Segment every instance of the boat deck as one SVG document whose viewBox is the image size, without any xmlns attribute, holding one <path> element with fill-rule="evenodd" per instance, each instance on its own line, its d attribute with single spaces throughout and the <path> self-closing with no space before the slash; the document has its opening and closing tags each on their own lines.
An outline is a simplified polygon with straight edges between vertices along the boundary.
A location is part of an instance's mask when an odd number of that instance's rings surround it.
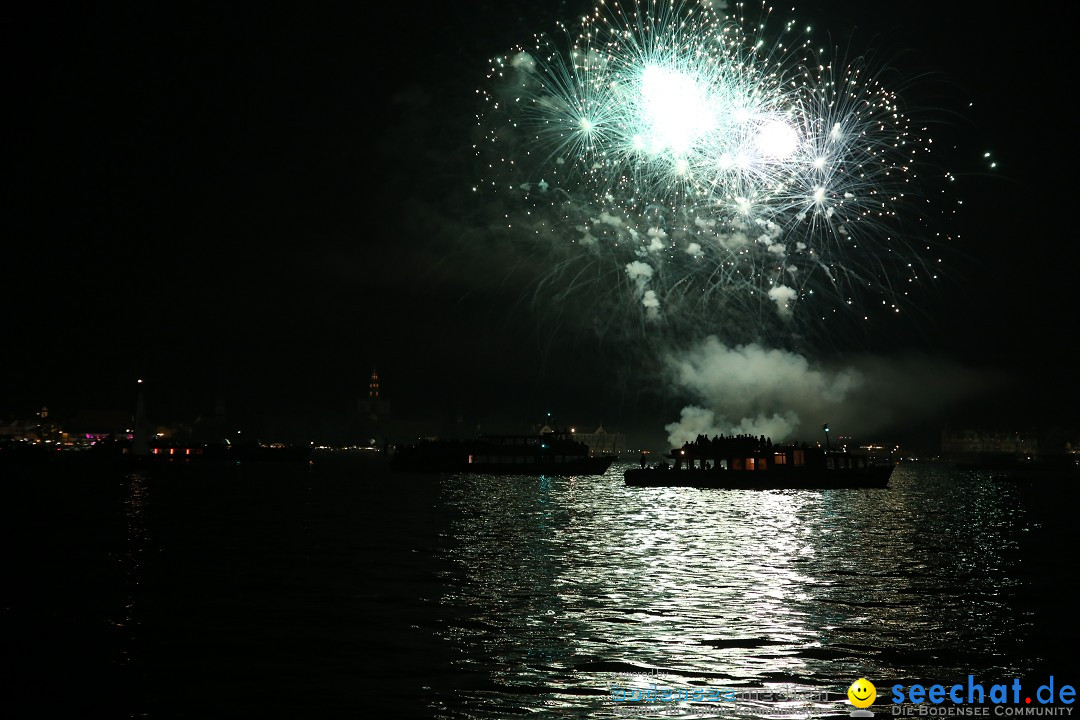
<svg viewBox="0 0 1080 720">
<path fill-rule="evenodd" d="M 627 486 L 652 487 L 681 487 L 755 489 L 887 488 L 895 463 L 878 461 L 866 455 L 843 452 L 829 452 L 818 447 L 803 444 L 774 445 L 769 439 L 744 436 L 707 438 L 703 436 L 665 455 L 672 463 L 665 461 L 649 468 L 643 460 L 641 469 L 628 469 L 624 474 Z"/>
</svg>

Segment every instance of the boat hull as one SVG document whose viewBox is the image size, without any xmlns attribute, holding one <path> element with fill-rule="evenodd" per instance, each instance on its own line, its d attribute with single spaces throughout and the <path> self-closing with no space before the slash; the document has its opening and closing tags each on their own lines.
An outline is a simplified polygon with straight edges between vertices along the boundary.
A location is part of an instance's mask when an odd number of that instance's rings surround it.
<svg viewBox="0 0 1080 720">
<path fill-rule="evenodd" d="M 739 470 L 667 469 L 659 468 L 629 469 L 624 473 L 625 485 L 635 487 L 686 487 L 716 489 L 805 489 L 809 490 L 859 488 L 887 488 L 894 465 L 876 465 L 857 469 L 796 468 L 778 470 Z"/>
<path fill-rule="evenodd" d="M 560 462 L 538 462 L 514 464 L 494 463 L 443 462 L 406 461 L 392 462 L 390 467 L 396 472 L 417 473 L 469 474 L 538 476 L 543 475 L 563 476 L 576 475 L 600 475 L 607 471 L 615 457 L 591 457 L 572 461 Z"/>
<path fill-rule="evenodd" d="M 430 440 L 396 449 L 390 460 L 391 470 L 395 472 L 416 473 L 511 475 L 540 476 L 602 475 L 611 465 L 616 457 L 609 455 L 591 455 L 588 446 L 566 434 L 551 433 L 540 435 L 488 435 L 466 440 Z"/>
</svg>

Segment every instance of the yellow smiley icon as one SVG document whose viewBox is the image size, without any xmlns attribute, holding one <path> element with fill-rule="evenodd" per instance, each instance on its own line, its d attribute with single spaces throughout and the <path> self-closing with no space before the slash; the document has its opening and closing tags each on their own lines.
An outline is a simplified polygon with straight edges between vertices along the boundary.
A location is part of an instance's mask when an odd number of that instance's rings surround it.
<svg viewBox="0 0 1080 720">
<path fill-rule="evenodd" d="M 876 689 L 874 685 L 864 678 L 861 678 L 852 683 L 848 690 L 848 697 L 850 702 L 857 708 L 865 708 L 871 705 L 876 698 Z"/>
</svg>

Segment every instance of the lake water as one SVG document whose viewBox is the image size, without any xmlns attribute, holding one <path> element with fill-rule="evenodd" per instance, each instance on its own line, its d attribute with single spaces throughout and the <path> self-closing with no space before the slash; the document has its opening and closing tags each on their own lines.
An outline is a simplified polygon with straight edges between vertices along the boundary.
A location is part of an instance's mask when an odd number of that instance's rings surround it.
<svg viewBox="0 0 1080 720">
<path fill-rule="evenodd" d="M 861 676 L 878 686 L 877 716 L 888 715 L 892 685 L 980 682 L 986 687 L 1019 679 L 1028 695 L 1054 674 L 1056 684 L 1078 684 L 1076 603 L 1077 487 L 1004 480 L 927 464 L 900 465 L 888 490 L 737 491 L 624 487 L 619 464 L 600 478 L 389 475 L 377 461 L 339 454 L 319 456 L 309 465 L 119 469 L 71 463 L 0 467 L 8 498 L 2 511 L 6 574 L 0 597 L 8 696 L 41 715 L 162 718 L 256 716 L 365 717 L 499 718 L 508 717 L 795 717 L 848 716 L 847 687 Z M 732 693 L 736 701 L 615 701 L 620 692 L 660 689 Z"/>
</svg>

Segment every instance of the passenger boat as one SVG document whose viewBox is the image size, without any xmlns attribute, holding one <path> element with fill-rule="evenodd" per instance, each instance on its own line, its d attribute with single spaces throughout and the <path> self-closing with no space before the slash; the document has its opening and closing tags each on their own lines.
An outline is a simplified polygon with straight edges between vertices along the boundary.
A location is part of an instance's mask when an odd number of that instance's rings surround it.
<svg viewBox="0 0 1080 720">
<path fill-rule="evenodd" d="M 626 486 L 653 487 L 685 487 L 741 489 L 820 489 L 843 488 L 887 488 L 895 463 L 891 461 L 878 461 L 867 455 L 842 452 L 829 452 L 819 447 L 802 444 L 776 445 L 764 438 L 738 436 L 707 438 L 703 437 L 674 450 L 666 456 L 672 463 L 665 461 L 651 467 L 632 468 L 624 472 Z"/>
<path fill-rule="evenodd" d="M 395 472 L 426 473 L 457 473 L 515 475 L 601 475 L 610 467 L 616 457 L 608 455 L 597 456 L 591 455 L 589 446 L 574 439 L 572 434 L 554 432 L 541 434 L 519 435 L 485 435 L 467 440 L 424 440 L 412 445 L 396 448 L 390 460 L 391 470 Z"/>
</svg>

